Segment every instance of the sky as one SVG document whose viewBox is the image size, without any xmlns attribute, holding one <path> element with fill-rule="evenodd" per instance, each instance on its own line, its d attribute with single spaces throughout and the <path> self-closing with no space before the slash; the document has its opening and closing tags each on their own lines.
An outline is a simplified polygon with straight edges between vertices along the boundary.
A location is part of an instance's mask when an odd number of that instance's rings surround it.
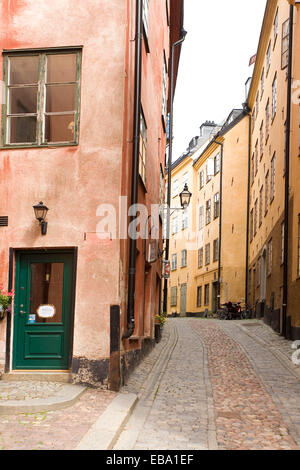
<svg viewBox="0 0 300 470">
<path fill-rule="evenodd" d="M 266 4 L 266 0 L 252 0 L 248 2 L 244 0 L 185 0 L 184 28 L 188 33 L 182 46 L 177 85 L 175 90 L 173 128 L 173 160 L 177 159 L 187 148 L 190 140 L 199 134 L 199 126 L 207 120 L 214 121 L 218 124 L 227 118 L 233 108 L 241 108 L 245 100 L 245 82 L 252 74 L 253 66 L 249 67 L 249 60 L 256 53 Z"/>
</svg>

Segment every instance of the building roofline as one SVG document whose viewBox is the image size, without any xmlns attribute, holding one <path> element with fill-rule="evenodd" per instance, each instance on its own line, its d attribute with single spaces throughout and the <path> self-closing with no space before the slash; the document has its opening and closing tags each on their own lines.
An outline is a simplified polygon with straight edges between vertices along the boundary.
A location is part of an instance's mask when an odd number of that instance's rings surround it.
<svg viewBox="0 0 300 470">
<path fill-rule="evenodd" d="M 196 165 L 204 154 L 205 154 L 214 143 L 215 140 L 219 137 L 223 137 L 244 118 L 247 114 L 245 110 L 241 109 L 237 109 L 235 108 L 229 113 L 228 117 L 220 131 L 215 134 L 213 138 L 208 144 L 203 151 L 195 161 L 194 160 L 193 166 L 197 166 Z M 226 125 L 226 123 L 233 112 L 238 110 L 240 113 L 230 124 Z"/>
</svg>

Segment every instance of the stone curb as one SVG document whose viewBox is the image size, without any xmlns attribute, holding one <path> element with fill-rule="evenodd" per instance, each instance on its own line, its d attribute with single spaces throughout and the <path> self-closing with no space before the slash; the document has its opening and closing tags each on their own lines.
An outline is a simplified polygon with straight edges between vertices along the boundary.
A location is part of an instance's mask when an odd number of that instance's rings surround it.
<svg viewBox="0 0 300 470">
<path fill-rule="evenodd" d="M 130 416 L 138 401 L 137 395 L 132 393 L 119 393 L 112 401 L 104 412 L 94 424 L 80 442 L 75 450 L 111 450 L 115 444 L 118 438 Z"/>
<path fill-rule="evenodd" d="M 61 409 L 69 406 L 76 402 L 86 389 L 87 388 L 79 385 L 65 384 L 62 388 L 50 397 L 42 399 L 30 399 L 30 398 L 23 400 L 0 400 L 0 415 L 6 415 L 24 413 L 34 413 L 47 411 Z"/>
</svg>

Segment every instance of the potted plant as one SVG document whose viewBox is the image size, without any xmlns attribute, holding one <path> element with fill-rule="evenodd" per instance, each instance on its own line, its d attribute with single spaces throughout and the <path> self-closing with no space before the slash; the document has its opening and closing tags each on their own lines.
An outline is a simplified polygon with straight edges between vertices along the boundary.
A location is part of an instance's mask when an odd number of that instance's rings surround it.
<svg viewBox="0 0 300 470">
<path fill-rule="evenodd" d="M 155 315 L 155 338 L 158 343 L 161 338 L 161 331 L 166 321 L 166 314 L 162 313 L 161 315 Z"/>
<path fill-rule="evenodd" d="M 0 287 L 0 320 L 3 320 L 5 316 L 5 313 L 10 310 L 12 301 L 14 295 L 14 291 L 13 290 L 9 292 L 9 291 L 4 290 L 3 286 L 1 284 Z"/>
</svg>

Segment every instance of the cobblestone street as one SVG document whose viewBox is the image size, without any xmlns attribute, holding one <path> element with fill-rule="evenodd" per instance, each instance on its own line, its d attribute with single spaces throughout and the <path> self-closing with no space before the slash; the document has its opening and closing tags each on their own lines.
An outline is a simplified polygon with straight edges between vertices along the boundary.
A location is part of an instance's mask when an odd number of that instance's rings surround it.
<svg viewBox="0 0 300 470">
<path fill-rule="evenodd" d="M 291 361 L 292 343 L 281 338 L 268 327 L 257 321 L 239 322 L 222 322 L 213 320 L 191 319 L 168 319 L 162 341 L 134 373 L 124 390 L 140 394 L 140 400 L 124 431 L 116 444 L 115 449 L 176 449 L 263 450 L 300 449 L 300 393 L 299 366 L 295 366 Z M 148 377 L 146 385 L 141 385 L 145 377 Z"/>
<path fill-rule="evenodd" d="M 103 390 L 87 389 L 74 404 L 63 409 L 34 413 L 0 414 L 0 450 L 74 450 L 102 414 L 109 421 L 109 408 L 116 397 L 137 396 L 138 400 L 126 424 L 121 426 L 114 439 L 114 450 L 257 450 L 289 450 L 300 449 L 300 367 L 292 362 L 292 342 L 284 339 L 260 321 L 223 321 L 186 318 L 169 318 L 164 327 L 161 340 L 147 357 L 141 362 L 119 394 Z M 21 382 L 17 383 L 2 382 L 0 400 L 21 400 L 50 395 L 60 390 L 61 384 Z M 96 446 L 101 445 L 99 432 L 106 432 L 100 426 L 94 437 Z"/>
</svg>

